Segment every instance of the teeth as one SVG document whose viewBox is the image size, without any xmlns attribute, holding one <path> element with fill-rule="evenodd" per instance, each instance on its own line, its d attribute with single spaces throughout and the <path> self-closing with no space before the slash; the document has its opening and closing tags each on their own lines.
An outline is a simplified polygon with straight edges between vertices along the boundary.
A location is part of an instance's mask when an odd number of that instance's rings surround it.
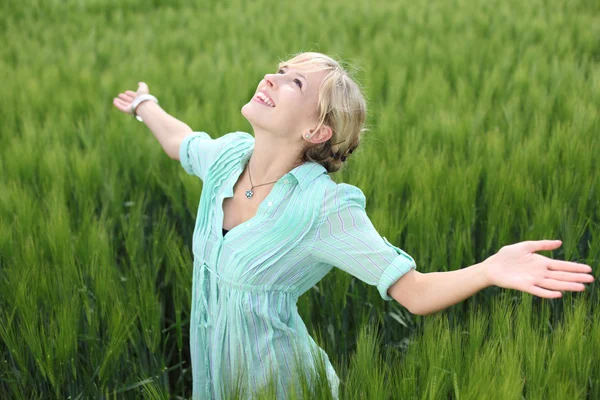
<svg viewBox="0 0 600 400">
<path fill-rule="evenodd" d="M 265 93 L 259 92 L 257 96 L 258 97 L 264 102 L 271 107 L 274 107 L 274 103 L 264 94 Z"/>
<path fill-rule="evenodd" d="M 272 107 L 273 105 L 272 103 L 264 93 L 260 92 L 259 94 L 259 98 L 268 105 Z"/>
</svg>

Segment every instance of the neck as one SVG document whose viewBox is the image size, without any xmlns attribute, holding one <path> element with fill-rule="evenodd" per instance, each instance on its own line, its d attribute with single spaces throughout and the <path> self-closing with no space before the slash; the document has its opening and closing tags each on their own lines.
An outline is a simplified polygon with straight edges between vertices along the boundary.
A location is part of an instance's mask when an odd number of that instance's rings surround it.
<svg viewBox="0 0 600 400">
<path fill-rule="evenodd" d="M 263 135 L 255 133 L 255 141 L 254 148 L 248 163 L 246 169 L 250 168 L 252 182 L 255 186 L 270 182 L 276 181 L 298 166 L 305 163 L 299 159 L 298 155 L 301 150 L 295 146 L 291 146 L 289 140 L 276 140 L 270 135 Z"/>
</svg>

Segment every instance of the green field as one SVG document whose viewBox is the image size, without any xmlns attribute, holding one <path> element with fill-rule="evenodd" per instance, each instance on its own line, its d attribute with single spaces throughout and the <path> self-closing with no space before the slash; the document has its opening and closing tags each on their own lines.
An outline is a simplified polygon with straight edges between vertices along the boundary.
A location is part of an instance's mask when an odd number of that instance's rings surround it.
<svg viewBox="0 0 600 400">
<path fill-rule="evenodd" d="M 600 277 L 600 3 L 594 0 L 500 1 L 463 0 L 415 2 L 405 0 L 312 2 L 119 0 L 59 1 L 8 0 L 0 4 L 0 283 L 0 399 L 190 398 L 192 389 L 188 339 L 192 273 L 191 240 L 202 184 L 168 157 L 147 127 L 115 109 L 111 99 L 144 80 L 165 110 L 195 129 L 217 137 L 236 130 L 253 132 L 240 112 L 265 73 L 275 72 L 278 61 L 300 51 L 320 51 L 347 62 L 364 88 L 369 102 L 369 131 L 345 168 L 332 179 L 361 187 L 367 198 L 367 212 L 380 234 L 415 258 L 419 272 L 450 271 L 480 262 L 508 244 L 526 240 L 562 239 L 563 247 L 544 255 L 589 264 Z M 329 355 L 341 380 L 340 399 L 600 399 L 600 292 L 597 280 L 581 292 L 565 292 L 562 298 L 551 300 L 493 286 L 456 305 L 429 316 L 414 316 L 396 302 L 383 302 L 376 289 L 337 269 L 299 299 L 298 308 L 310 332 Z"/>
</svg>

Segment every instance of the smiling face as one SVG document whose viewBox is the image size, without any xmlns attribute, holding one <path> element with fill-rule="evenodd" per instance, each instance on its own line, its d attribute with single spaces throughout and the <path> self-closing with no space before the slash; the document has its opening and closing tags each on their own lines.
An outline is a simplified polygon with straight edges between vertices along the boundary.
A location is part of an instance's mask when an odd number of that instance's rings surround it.
<svg viewBox="0 0 600 400">
<path fill-rule="evenodd" d="M 265 130 L 278 136 L 302 139 L 303 133 L 308 133 L 318 125 L 318 94 L 321 83 L 328 71 L 293 68 L 283 64 L 275 74 L 268 74 L 261 80 L 253 97 L 242 109 L 242 114 L 251 124 L 255 130 Z"/>
</svg>

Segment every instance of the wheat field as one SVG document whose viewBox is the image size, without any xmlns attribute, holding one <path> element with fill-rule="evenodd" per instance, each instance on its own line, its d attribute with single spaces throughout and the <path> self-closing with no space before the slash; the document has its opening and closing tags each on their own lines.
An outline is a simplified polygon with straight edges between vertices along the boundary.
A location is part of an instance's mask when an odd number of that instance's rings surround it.
<svg viewBox="0 0 600 400">
<path fill-rule="evenodd" d="M 369 103 L 368 134 L 345 168 L 332 179 L 361 187 L 367 198 L 367 212 L 380 234 L 415 258 L 419 272 L 450 271 L 481 262 L 507 244 L 527 240 L 562 239 L 562 248 L 544 255 L 589 264 L 598 277 L 600 254 L 600 3 L 590 0 L 484 1 L 480 0 L 347 2 L 187 1 L 96 0 L 64 1 L 9 0 L 0 4 L 0 74 L 2 89 L 0 107 L 0 399 L 59 399 L 190 398 L 192 388 L 188 340 L 192 269 L 191 239 L 202 183 L 166 156 L 148 128 L 112 107 L 112 97 L 144 80 L 165 110 L 194 129 L 218 137 L 235 130 L 253 132 L 240 112 L 264 74 L 275 71 L 278 61 L 300 51 L 319 51 L 341 59 L 364 88 Z M 375 289 L 336 268 L 298 301 L 299 311 L 311 333 L 328 354 L 340 378 L 340 399 L 600 399 L 600 295 L 597 280 L 584 290 L 551 300 L 492 286 L 450 308 L 428 316 L 412 315 L 396 302 L 384 302 Z M 317 384 L 306 398 L 327 398 L 328 390 Z"/>
</svg>

